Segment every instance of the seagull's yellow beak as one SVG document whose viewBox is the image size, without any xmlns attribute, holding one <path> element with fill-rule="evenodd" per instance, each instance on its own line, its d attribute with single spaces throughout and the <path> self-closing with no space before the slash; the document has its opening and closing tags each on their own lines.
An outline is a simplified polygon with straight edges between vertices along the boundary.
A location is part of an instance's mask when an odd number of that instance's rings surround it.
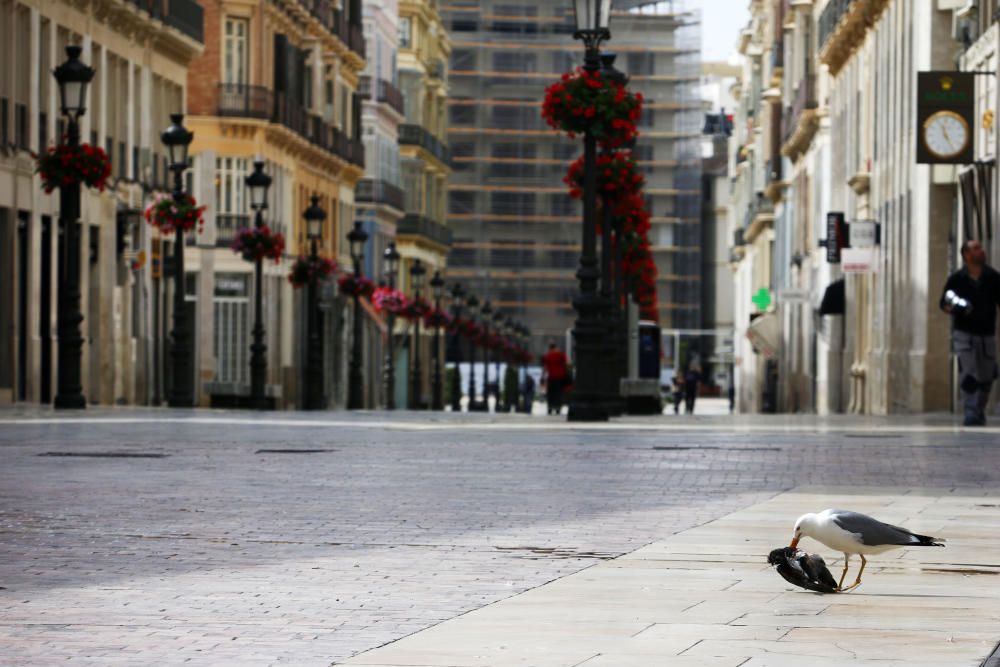
<svg viewBox="0 0 1000 667">
<path fill-rule="evenodd" d="M 796 535 L 792 540 L 790 544 L 790 548 L 796 548 L 801 538 L 800 536 Z"/>
</svg>

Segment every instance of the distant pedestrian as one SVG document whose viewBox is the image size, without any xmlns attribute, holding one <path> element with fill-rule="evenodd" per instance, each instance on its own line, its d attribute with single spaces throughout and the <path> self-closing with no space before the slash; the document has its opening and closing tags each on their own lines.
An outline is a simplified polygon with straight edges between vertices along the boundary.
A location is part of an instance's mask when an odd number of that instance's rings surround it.
<svg viewBox="0 0 1000 667">
<path fill-rule="evenodd" d="M 686 414 L 693 414 L 696 400 L 699 388 L 700 379 L 701 375 L 696 366 L 692 365 L 688 369 L 684 376 L 684 386 L 685 408 Z"/>
<path fill-rule="evenodd" d="M 563 395 L 568 377 L 569 364 L 566 354 L 554 344 L 550 342 L 548 350 L 542 360 L 543 373 L 542 381 L 546 388 L 547 410 L 549 415 L 560 413 L 563 405 Z"/>
<path fill-rule="evenodd" d="M 735 385 L 731 380 L 728 388 L 729 410 L 730 414 L 734 413 L 735 405 Z"/>
<path fill-rule="evenodd" d="M 680 410 L 680 406 L 684 398 L 684 386 L 682 374 L 678 371 L 675 371 L 672 382 L 672 398 L 675 414 L 679 414 Z"/>
<path fill-rule="evenodd" d="M 534 401 L 535 391 L 536 387 L 534 378 L 530 373 L 526 372 L 522 385 L 521 391 L 523 403 L 522 410 L 524 413 L 531 414 Z"/>
<path fill-rule="evenodd" d="M 940 302 L 940 307 L 952 316 L 952 328 L 953 350 L 958 359 L 960 382 L 964 405 L 964 426 L 986 426 L 985 410 L 993 383 L 998 375 L 996 339 L 996 324 L 997 308 L 1000 304 L 1000 274 L 986 263 L 986 252 L 979 241 L 971 240 L 963 244 L 961 250 L 964 266 L 947 279 Z"/>
</svg>

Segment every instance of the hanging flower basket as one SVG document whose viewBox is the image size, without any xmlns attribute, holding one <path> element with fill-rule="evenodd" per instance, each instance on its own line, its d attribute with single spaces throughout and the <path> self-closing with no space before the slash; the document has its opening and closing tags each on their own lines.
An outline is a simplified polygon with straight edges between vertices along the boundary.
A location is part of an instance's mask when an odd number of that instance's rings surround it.
<svg viewBox="0 0 1000 667">
<path fill-rule="evenodd" d="M 620 224 L 623 235 L 634 234 L 644 237 L 648 235 L 651 228 L 650 220 L 651 216 L 646 204 L 645 198 L 637 191 L 618 202 L 612 209 L 613 221 L 616 225 Z"/>
<path fill-rule="evenodd" d="M 423 319 L 425 326 L 429 329 L 435 329 L 448 328 L 452 320 L 452 317 L 444 311 L 436 308 L 432 308 L 425 314 Z"/>
<path fill-rule="evenodd" d="M 604 76 L 599 72 L 591 73 L 579 67 L 575 72 L 563 74 L 560 80 L 546 88 L 541 115 L 548 125 L 567 134 L 572 138 L 589 130 L 601 145 L 607 148 L 615 148 L 625 145 L 637 136 L 636 124 L 641 116 L 643 100 L 641 93 L 631 93 L 619 82 Z"/>
<path fill-rule="evenodd" d="M 60 144 L 49 148 L 36 158 L 36 172 L 40 174 L 44 191 L 50 193 L 57 188 L 69 186 L 79 182 L 103 192 L 112 171 L 111 162 L 104 150 L 86 143 L 75 147 L 64 144 Z"/>
<path fill-rule="evenodd" d="M 422 319 L 431 311 L 431 307 L 427 300 L 421 297 L 414 299 L 409 299 L 399 314 L 407 320 L 414 321 Z"/>
<path fill-rule="evenodd" d="M 345 273 L 338 280 L 338 287 L 341 294 L 352 297 L 356 296 L 361 297 L 371 297 L 375 291 L 376 287 L 373 281 L 366 277 L 362 276 L 356 276 L 352 273 Z"/>
<path fill-rule="evenodd" d="M 615 202 L 638 193 L 645 183 L 645 178 L 639 169 L 631 151 L 600 154 L 596 159 L 598 192 L 607 200 Z M 584 157 L 582 156 L 571 164 L 563 180 L 570 188 L 570 196 L 575 199 L 582 199 L 584 187 Z"/>
<path fill-rule="evenodd" d="M 189 231 L 196 228 L 199 233 L 203 232 L 205 206 L 198 207 L 194 196 L 184 193 L 179 200 L 166 193 L 156 193 L 144 212 L 144 216 L 148 224 L 157 228 L 163 235 L 169 235 L 178 229 Z"/>
<path fill-rule="evenodd" d="M 276 262 L 280 261 L 283 255 L 285 247 L 285 240 L 282 233 L 272 233 L 268 225 L 263 225 L 259 228 L 255 227 L 241 229 L 233 240 L 231 246 L 232 250 L 236 253 L 242 255 L 243 259 L 250 262 L 271 258 Z"/>
<path fill-rule="evenodd" d="M 482 334 L 483 330 L 475 321 L 467 318 L 459 318 L 453 326 L 454 330 L 465 338 L 475 341 L 477 341 Z"/>
<path fill-rule="evenodd" d="M 317 284 L 331 275 L 336 271 L 337 264 L 331 260 L 323 257 L 299 256 L 293 264 L 288 276 L 289 282 L 296 288 Z"/>
<path fill-rule="evenodd" d="M 401 291 L 385 287 L 380 287 L 374 290 L 371 299 L 376 311 L 394 315 L 399 315 L 409 300 Z"/>
</svg>

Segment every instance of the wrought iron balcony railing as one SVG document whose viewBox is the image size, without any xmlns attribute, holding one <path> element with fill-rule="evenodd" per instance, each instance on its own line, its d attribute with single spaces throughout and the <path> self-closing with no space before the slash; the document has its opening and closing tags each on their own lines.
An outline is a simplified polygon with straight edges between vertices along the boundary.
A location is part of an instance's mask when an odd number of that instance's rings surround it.
<svg viewBox="0 0 1000 667">
<path fill-rule="evenodd" d="M 230 247 L 239 230 L 250 226 L 250 216 L 247 214 L 216 214 L 216 247 Z"/>
<path fill-rule="evenodd" d="M 128 0 L 131 4 L 148 13 L 151 17 L 159 20 L 176 29 L 200 43 L 204 43 L 204 27 L 203 10 L 200 4 L 195 0 Z"/>
<path fill-rule="evenodd" d="M 818 102 L 816 92 L 816 76 L 810 73 L 802 79 L 798 84 L 793 103 L 784 110 L 782 132 L 783 142 L 787 142 L 797 129 L 801 117 L 804 111 L 818 108 Z"/>
<path fill-rule="evenodd" d="M 362 76 L 359 81 L 358 93 L 365 99 L 372 99 L 377 102 L 383 102 L 401 114 L 404 114 L 404 99 L 401 91 L 388 81 L 382 79 L 374 80 L 368 76 Z"/>
<path fill-rule="evenodd" d="M 452 232 L 444 225 L 423 215 L 408 213 L 397 223 L 397 235 L 419 235 L 445 246 L 450 246 L 452 242 Z"/>
<path fill-rule="evenodd" d="M 358 182 L 355 193 L 355 202 L 363 203 L 386 204 L 402 212 L 405 207 L 405 198 L 402 189 L 384 180 L 366 178 Z"/>
<path fill-rule="evenodd" d="M 818 39 L 819 49 L 822 50 L 831 36 L 835 31 L 841 20 L 848 11 L 855 0 L 829 0 L 829 1 L 820 16 L 818 23 Z"/>
<path fill-rule="evenodd" d="M 450 164 L 450 153 L 448 147 L 436 137 L 423 127 L 415 124 L 403 124 L 399 126 L 398 143 L 404 145 L 416 145 L 425 149 L 446 165 Z"/>
<path fill-rule="evenodd" d="M 285 126 L 318 147 L 333 153 L 353 164 L 364 167 L 365 158 L 364 147 L 360 140 L 352 139 L 335 127 L 325 122 L 320 116 L 310 113 L 298 102 L 289 98 L 282 92 L 275 92 L 262 86 L 254 86 L 234 84 L 220 84 L 218 91 L 218 112 L 220 116 L 254 118 L 262 119 Z"/>
</svg>

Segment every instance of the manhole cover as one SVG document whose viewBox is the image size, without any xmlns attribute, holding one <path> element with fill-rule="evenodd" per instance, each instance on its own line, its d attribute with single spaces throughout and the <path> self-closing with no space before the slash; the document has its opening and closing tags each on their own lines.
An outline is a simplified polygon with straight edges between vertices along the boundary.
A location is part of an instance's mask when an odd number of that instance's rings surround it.
<svg viewBox="0 0 1000 667">
<path fill-rule="evenodd" d="M 255 452 L 257 454 L 314 454 L 336 452 L 336 449 L 303 449 L 286 448 L 282 449 L 260 449 Z"/>
<path fill-rule="evenodd" d="M 166 457 L 170 455 L 159 453 L 125 452 L 43 452 L 36 456 L 59 457 L 101 458 L 152 458 L 157 459 Z"/>
</svg>

